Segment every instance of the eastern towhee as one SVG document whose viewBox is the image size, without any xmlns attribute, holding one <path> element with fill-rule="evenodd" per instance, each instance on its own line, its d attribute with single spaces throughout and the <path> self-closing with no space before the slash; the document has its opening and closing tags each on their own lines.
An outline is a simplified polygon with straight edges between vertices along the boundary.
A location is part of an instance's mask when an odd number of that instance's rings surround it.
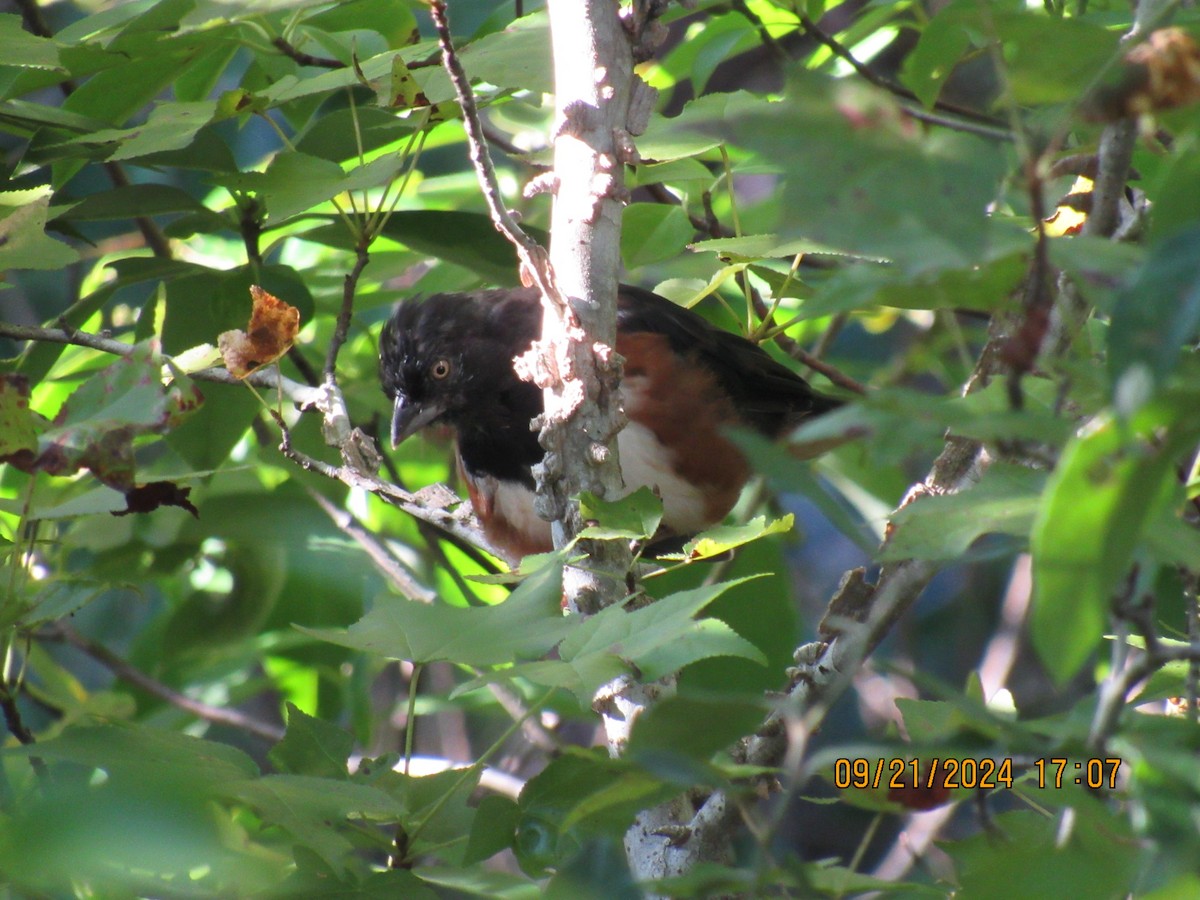
<svg viewBox="0 0 1200 900">
<path fill-rule="evenodd" d="M 839 402 L 814 391 L 805 380 L 746 339 L 713 326 L 699 315 L 645 289 L 624 285 L 619 288 L 616 350 L 624 357 L 623 403 L 629 422 L 617 438 L 625 485 L 631 492 L 644 485 L 655 489 L 663 499 L 663 529 L 680 536 L 695 533 L 720 521 L 733 507 L 750 473 L 746 458 L 722 432 L 724 426 L 750 427 L 774 439 L 806 419 L 836 407 Z M 427 425 L 444 422 L 455 429 L 458 466 L 487 538 L 511 560 L 551 549 L 550 526 L 533 512 L 534 482 L 530 468 L 542 460 L 543 451 L 529 422 L 544 411 L 541 390 L 516 376 L 512 362 L 541 334 L 540 294 L 533 288 L 438 294 L 400 304 L 382 331 L 380 377 L 385 394 L 394 401 L 391 436 L 393 447 Z"/>
</svg>

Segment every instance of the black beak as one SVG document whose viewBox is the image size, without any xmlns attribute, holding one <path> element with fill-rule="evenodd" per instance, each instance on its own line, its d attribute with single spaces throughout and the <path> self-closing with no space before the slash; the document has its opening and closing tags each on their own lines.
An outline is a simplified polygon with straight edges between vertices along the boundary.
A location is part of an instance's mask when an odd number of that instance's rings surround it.
<svg viewBox="0 0 1200 900">
<path fill-rule="evenodd" d="M 394 448 L 421 429 L 435 421 L 444 411 L 440 404 L 433 403 L 428 405 L 412 402 L 402 394 L 398 394 L 395 399 L 391 424 L 391 443 Z"/>
</svg>

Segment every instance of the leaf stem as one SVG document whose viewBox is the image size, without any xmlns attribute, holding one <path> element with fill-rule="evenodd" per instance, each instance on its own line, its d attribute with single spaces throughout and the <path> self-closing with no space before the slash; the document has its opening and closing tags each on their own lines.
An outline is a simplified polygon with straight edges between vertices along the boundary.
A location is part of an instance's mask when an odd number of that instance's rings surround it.
<svg viewBox="0 0 1200 900">
<path fill-rule="evenodd" d="M 416 703 L 418 692 L 419 681 L 424 667 L 424 663 L 414 663 L 411 676 L 409 680 L 405 729 L 404 766 L 403 772 L 407 776 L 410 770 L 415 734 Z"/>
</svg>

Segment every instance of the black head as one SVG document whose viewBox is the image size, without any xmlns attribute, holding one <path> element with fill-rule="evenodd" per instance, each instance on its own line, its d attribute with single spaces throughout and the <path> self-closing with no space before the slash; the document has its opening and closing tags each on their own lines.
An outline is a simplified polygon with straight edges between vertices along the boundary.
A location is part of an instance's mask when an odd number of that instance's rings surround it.
<svg viewBox="0 0 1200 900">
<path fill-rule="evenodd" d="M 426 426 L 440 421 L 455 426 L 461 437 L 513 429 L 515 421 L 519 438 L 526 439 L 529 419 L 540 413 L 540 391 L 517 378 L 512 366 L 513 358 L 527 349 L 539 330 L 540 310 L 536 293 L 522 290 L 443 293 L 399 304 L 382 331 L 380 347 L 380 379 L 385 394 L 394 402 L 390 436 L 394 446 Z"/>
</svg>

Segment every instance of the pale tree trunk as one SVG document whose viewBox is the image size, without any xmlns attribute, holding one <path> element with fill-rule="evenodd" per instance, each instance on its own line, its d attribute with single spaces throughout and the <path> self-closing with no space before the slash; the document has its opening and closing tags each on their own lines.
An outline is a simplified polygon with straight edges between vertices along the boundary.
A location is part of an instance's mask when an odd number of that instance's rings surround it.
<svg viewBox="0 0 1200 900">
<path fill-rule="evenodd" d="M 582 489 L 612 498 L 623 492 L 615 436 L 625 422 L 619 403 L 619 367 L 611 355 L 615 340 L 621 213 L 627 198 L 623 166 L 635 157 L 630 135 L 639 132 L 653 95 L 633 72 L 633 42 L 642 39 L 643 5 L 635 3 L 624 25 L 615 0 L 549 0 L 555 79 L 554 190 L 550 258 L 554 281 L 564 305 L 546 299 L 540 360 L 552 372 L 542 372 L 545 401 L 543 491 L 553 516 L 556 547 L 566 543 L 579 529 L 578 511 L 567 500 Z M 621 541 L 589 542 L 587 563 L 564 571 L 564 593 L 573 610 L 585 616 L 623 598 L 631 555 Z M 686 820 L 681 802 L 643 812 L 626 836 L 626 852 L 635 879 L 663 876 L 667 841 L 663 834 Z M 623 678 L 603 689 L 595 704 L 603 716 L 610 753 L 621 754 L 638 714 L 671 684 L 644 685 Z"/>
<path fill-rule="evenodd" d="M 633 79 L 631 49 L 613 0 L 550 0 L 549 7 L 555 68 L 556 112 L 554 131 L 555 194 L 551 227 L 550 265 L 559 298 L 546 298 L 539 359 L 548 370 L 538 381 L 544 388 L 545 415 L 541 440 L 547 452 L 540 476 L 544 499 L 553 520 L 556 547 L 566 543 L 579 529 L 578 512 L 567 501 L 583 489 L 613 499 L 623 491 L 614 438 L 624 424 L 618 393 L 620 370 L 614 355 L 621 213 L 625 196 L 622 154 Z M 569 601 L 578 611 L 590 614 L 622 597 L 630 556 L 618 541 L 592 542 L 587 567 L 568 567 L 563 588 Z"/>
</svg>

